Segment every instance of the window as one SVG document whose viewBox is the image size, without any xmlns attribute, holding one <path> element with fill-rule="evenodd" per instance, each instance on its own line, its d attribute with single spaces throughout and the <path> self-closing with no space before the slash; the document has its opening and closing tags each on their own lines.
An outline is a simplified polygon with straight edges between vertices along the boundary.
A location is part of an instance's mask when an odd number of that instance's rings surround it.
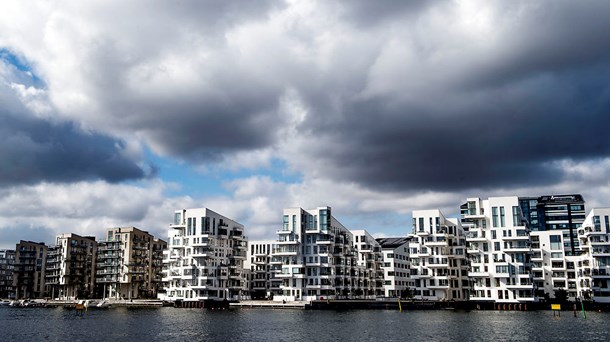
<svg viewBox="0 0 610 342">
<path fill-rule="evenodd" d="M 174 221 L 175 222 L 173 223 L 177 225 L 181 223 L 181 213 L 177 212 L 179 213 L 175 213 Z"/>
<path fill-rule="evenodd" d="M 328 226 L 328 211 L 326 210 L 320 210 L 319 214 L 320 218 L 320 229 L 324 231 L 327 230 Z"/>
<path fill-rule="evenodd" d="M 550 235 L 550 249 L 553 250 L 562 250 L 561 235 Z"/>
<path fill-rule="evenodd" d="M 500 249 L 500 242 L 494 242 L 494 251 L 499 251 Z"/>
<path fill-rule="evenodd" d="M 496 239 L 497 238 L 496 231 L 494 230 L 490 233 L 492 233 L 492 239 Z"/>
<path fill-rule="evenodd" d="M 519 213 L 519 208 L 518 206 L 514 206 L 512 207 L 513 221 L 513 226 L 520 226 Z"/>
<path fill-rule="evenodd" d="M 293 231 L 297 232 L 295 231 L 297 231 L 296 226 L 296 215 L 292 215 L 292 223 Z"/>
<path fill-rule="evenodd" d="M 492 226 L 494 227 L 498 227 L 498 208 L 496 207 L 492 207 Z"/>
<path fill-rule="evenodd" d="M 504 207 L 500 207 L 500 225 L 501 227 L 505 227 L 505 211 Z"/>
<path fill-rule="evenodd" d="M 423 232 L 424 230 L 424 218 L 422 217 L 420 217 L 418 221 L 419 221 L 419 225 L 418 227 L 420 232 Z"/>
<path fill-rule="evenodd" d="M 597 232 L 601 231 L 600 216 L 597 216 L 597 215 L 593 217 L 594 229 Z"/>
</svg>

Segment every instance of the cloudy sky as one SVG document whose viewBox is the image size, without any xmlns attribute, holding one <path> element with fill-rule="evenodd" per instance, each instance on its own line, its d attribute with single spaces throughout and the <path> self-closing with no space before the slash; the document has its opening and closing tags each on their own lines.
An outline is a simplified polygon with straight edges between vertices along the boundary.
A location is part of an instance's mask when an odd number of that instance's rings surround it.
<svg viewBox="0 0 610 342">
<path fill-rule="evenodd" d="M 281 221 L 281 208 L 331 205 L 337 218 L 350 228 L 368 230 L 380 236 L 405 235 L 410 229 L 410 212 L 416 209 L 438 208 L 453 216 L 467 197 L 583 193 L 589 208 L 610 205 L 610 44 L 610 1 L 537 1 L 411 1 L 389 0 L 311 1 L 219 0 L 143 1 L 4 1 L 0 13 L 0 248 L 11 247 L 20 239 L 51 242 L 56 233 L 72 232 L 102 236 L 106 226 L 136 226 L 164 237 L 175 209 L 207 206 L 246 225 L 249 238 L 272 238 Z"/>
</svg>

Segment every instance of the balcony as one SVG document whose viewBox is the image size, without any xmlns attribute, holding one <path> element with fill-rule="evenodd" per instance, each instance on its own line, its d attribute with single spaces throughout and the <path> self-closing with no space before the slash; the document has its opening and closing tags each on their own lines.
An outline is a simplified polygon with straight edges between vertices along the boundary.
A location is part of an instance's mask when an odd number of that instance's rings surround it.
<svg viewBox="0 0 610 342">
<path fill-rule="evenodd" d="M 299 253 L 298 252 L 296 248 L 291 249 L 285 248 L 275 248 L 274 250 L 273 248 L 273 253 L 278 256 L 295 256 Z"/>
<path fill-rule="evenodd" d="M 527 244 L 505 244 L 504 249 L 505 252 L 530 252 L 531 250 L 531 246 L 528 242 Z"/>
<path fill-rule="evenodd" d="M 477 271 L 471 271 L 473 272 L 468 272 L 468 276 L 471 277 L 489 277 L 489 272 Z"/>
</svg>

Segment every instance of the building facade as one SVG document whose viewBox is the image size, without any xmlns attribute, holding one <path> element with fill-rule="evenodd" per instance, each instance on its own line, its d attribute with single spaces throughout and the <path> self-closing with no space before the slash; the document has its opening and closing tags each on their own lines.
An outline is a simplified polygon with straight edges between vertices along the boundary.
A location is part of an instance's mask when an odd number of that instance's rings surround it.
<svg viewBox="0 0 610 342">
<path fill-rule="evenodd" d="M 65 233 L 56 237 L 55 246 L 49 246 L 46 261 L 46 271 L 45 278 L 48 291 L 52 298 L 68 299 L 87 298 L 93 296 L 95 285 L 95 265 L 97 250 L 97 243 L 95 237 L 83 237 L 73 233 Z"/>
<path fill-rule="evenodd" d="M 47 250 L 47 246 L 43 243 L 22 240 L 16 245 L 15 254 L 15 259 L 13 279 L 13 285 L 15 289 L 15 299 L 34 298 L 41 298 L 46 295 L 45 276 L 45 269 Z"/>
<path fill-rule="evenodd" d="M 468 262 L 466 258 L 466 237 L 465 232 L 458 220 L 445 218 L 439 210 L 417 210 L 412 213 L 413 224 L 412 240 L 409 244 L 409 252 L 411 277 L 414 281 L 414 298 L 425 300 L 456 301 L 468 300 L 470 293 L 470 285 L 468 277 Z"/>
<path fill-rule="evenodd" d="M 362 291 L 362 295 L 366 298 L 374 298 L 384 295 L 384 272 L 381 267 L 383 262 L 383 255 L 381 247 L 374 237 L 365 230 L 351 230 L 354 237 L 354 246 L 357 252 L 357 265 L 363 272 L 363 276 L 359 287 Z"/>
<path fill-rule="evenodd" d="M 485 201 L 475 197 L 467 199 L 467 203 L 461 206 L 461 222 L 467 230 L 468 254 L 470 265 L 470 270 L 468 274 L 473 283 L 470 299 L 474 301 L 502 303 L 526 303 L 535 301 L 534 286 L 532 275 L 532 249 L 529 229 L 520 209 L 518 196 L 508 196 L 506 197 L 491 197 Z"/>
<path fill-rule="evenodd" d="M 585 300 L 592 300 L 603 303 L 610 303 L 610 208 L 595 208 L 589 212 L 581 227 L 577 231 L 580 244 L 581 253 L 575 261 L 577 276 L 578 277 L 577 284 L 578 298 Z"/>
<path fill-rule="evenodd" d="M 166 284 L 165 291 L 159 298 L 170 300 L 194 301 L 238 299 L 245 295 L 247 291 L 244 269 L 244 262 L 247 250 L 247 239 L 244 235 L 244 226 L 207 208 L 178 210 L 174 214 L 174 222 L 170 225 L 168 237 L 168 248 L 164 255 L 164 276 L 163 280 Z"/>
<path fill-rule="evenodd" d="M 413 298 L 414 281 L 410 276 L 409 244 L 412 238 L 408 237 L 397 237 L 395 238 L 377 238 L 376 241 L 380 245 L 382 253 L 382 260 L 381 269 L 383 273 L 383 297 Z"/>
<path fill-rule="evenodd" d="M 561 230 L 548 230 L 531 232 L 532 249 L 533 250 L 532 261 L 532 269 L 535 293 L 539 300 L 554 298 L 558 290 L 566 291 L 569 300 L 576 300 L 578 296 L 577 292 L 576 265 L 578 257 L 568 256 L 570 249 L 570 245 L 569 236 L 564 235 Z"/>
<path fill-rule="evenodd" d="M 362 287 L 365 282 L 365 266 L 358 266 L 358 252 L 354 247 L 354 235 L 333 216 L 331 207 L 319 207 L 314 209 L 290 208 L 284 210 L 282 229 L 277 231 L 278 235 L 278 241 L 273 260 L 281 263 L 281 272 L 276 275 L 282 280 L 280 287 L 282 293 L 273 299 L 280 301 L 307 301 L 319 299 L 351 298 L 364 296 L 364 291 Z"/>
<path fill-rule="evenodd" d="M 565 253 L 569 256 L 578 254 L 579 248 L 579 244 L 577 230 L 582 224 L 585 218 L 585 202 L 582 196 L 578 194 L 573 194 L 569 195 L 548 195 L 537 197 L 519 197 L 519 203 L 522 211 L 531 231 L 540 231 L 555 230 L 562 231 L 564 244 Z"/>
<path fill-rule="evenodd" d="M 0 249 L 0 298 L 15 299 L 15 290 L 13 284 L 13 277 L 15 257 L 15 251 L 8 249 Z"/>
<path fill-rule="evenodd" d="M 125 299 L 140 298 L 155 298 L 158 290 L 158 284 L 162 279 L 158 277 L 162 270 L 162 252 L 166 245 L 165 241 L 156 239 L 153 235 L 134 227 L 119 227 L 115 228 L 108 228 L 106 232 L 106 240 L 98 243 L 96 263 L 96 273 L 97 293 L 104 298 L 121 298 Z"/>
<path fill-rule="evenodd" d="M 249 241 L 249 245 L 247 257 L 244 264 L 244 268 L 248 270 L 249 282 L 249 296 L 253 299 L 271 299 L 281 293 L 280 287 L 281 279 L 276 276 L 281 270 L 281 262 L 273 252 L 278 249 L 277 241 L 273 240 L 260 240 L 258 241 Z"/>
</svg>

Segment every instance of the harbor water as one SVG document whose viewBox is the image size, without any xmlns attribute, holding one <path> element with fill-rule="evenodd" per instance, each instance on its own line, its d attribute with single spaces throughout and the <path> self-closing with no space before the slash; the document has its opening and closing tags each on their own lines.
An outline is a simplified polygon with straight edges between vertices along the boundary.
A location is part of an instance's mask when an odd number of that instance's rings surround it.
<svg viewBox="0 0 610 342">
<path fill-rule="evenodd" d="M 323 311 L 272 309 L 240 309 L 221 311 L 210 311 L 202 309 L 179 309 L 168 307 L 153 309 L 114 308 L 110 309 L 90 309 L 86 314 L 80 315 L 73 309 L 59 308 L 13 308 L 0 306 L 0 341 L 172 341 L 176 340 L 193 341 L 425 341 L 610 341 L 610 313 L 588 312 L 585 320 L 579 312 L 576 318 L 569 310 L 554 318 L 552 311 L 517 312 L 501 311 L 452 311 L 446 310 L 401 312 L 394 310 Z"/>
</svg>

